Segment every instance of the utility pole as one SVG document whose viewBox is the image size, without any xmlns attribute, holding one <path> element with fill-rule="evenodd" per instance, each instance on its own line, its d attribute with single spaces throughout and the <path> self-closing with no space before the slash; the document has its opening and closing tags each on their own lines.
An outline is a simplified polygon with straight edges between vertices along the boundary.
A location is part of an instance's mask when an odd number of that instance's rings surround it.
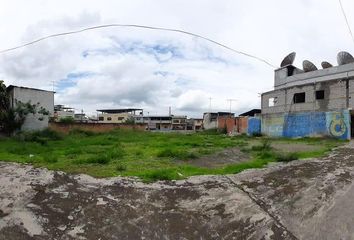
<svg viewBox="0 0 354 240">
<path fill-rule="evenodd" d="M 53 80 L 52 83 L 52 91 L 55 92 L 55 80 Z"/>
<path fill-rule="evenodd" d="M 235 99 L 227 99 L 227 101 L 228 101 L 230 105 L 229 104 L 230 110 L 229 108 L 230 115 L 231 117 L 232 109 L 232 102 L 238 101 Z"/>
<path fill-rule="evenodd" d="M 212 99 L 213 98 L 209 97 L 209 113 L 211 113 L 211 103 Z"/>
</svg>

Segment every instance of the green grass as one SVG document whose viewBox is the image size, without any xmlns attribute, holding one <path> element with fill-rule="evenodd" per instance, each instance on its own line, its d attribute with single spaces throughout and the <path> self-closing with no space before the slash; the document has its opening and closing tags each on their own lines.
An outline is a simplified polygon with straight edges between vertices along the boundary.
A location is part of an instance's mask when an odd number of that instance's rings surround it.
<svg viewBox="0 0 354 240">
<path fill-rule="evenodd" d="M 45 167 L 49 169 L 65 171 L 71 173 L 85 173 L 96 177 L 129 176 L 137 176 L 147 181 L 181 179 L 192 175 L 221 174 L 234 174 L 250 168 L 262 168 L 270 162 L 278 161 L 287 162 L 298 159 L 323 156 L 332 148 L 341 144 L 341 141 L 330 139 L 273 139 L 249 137 L 245 136 L 230 137 L 210 131 L 193 134 L 161 133 L 146 132 L 131 130 L 118 130 L 107 133 L 101 134 L 78 130 L 73 130 L 66 136 L 47 130 L 42 132 L 28 133 L 22 133 L 13 138 L 0 138 L 0 160 L 24 163 L 30 163 L 36 166 Z M 217 152 L 229 147 L 237 147 L 250 156 L 250 161 L 214 168 L 205 168 L 194 166 L 192 161 L 200 157 Z M 279 153 L 272 147 L 273 143 L 295 144 L 302 143 L 321 147 L 313 151 L 293 153 Z"/>
</svg>

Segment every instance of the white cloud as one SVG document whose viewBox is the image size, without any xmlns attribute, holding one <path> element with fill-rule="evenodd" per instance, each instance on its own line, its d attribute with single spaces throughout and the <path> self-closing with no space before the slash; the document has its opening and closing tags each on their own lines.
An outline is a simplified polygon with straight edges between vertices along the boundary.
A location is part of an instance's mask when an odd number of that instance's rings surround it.
<svg viewBox="0 0 354 240">
<path fill-rule="evenodd" d="M 99 108 L 112 107 L 142 107 L 151 113 L 167 114 L 169 105 L 175 114 L 188 114 L 192 116 L 199 116 L 209 108 L 209 97 L 212 97 L 212 110 L 229 111 L 228 98 L 238 99 L 232 106 L 233 111 L 239 112 L 261 106 L 258 93 L 273 89 L 273 70 L 263 63 L 231 52 L 200 39 L 180 34 L 137 29 L 119 28 L 109 28 L 48 40 L 26 48 L 0 55 L 0 79 L 5 79 L 6 84 L 15 84 L 50 89 L 54 80 L 57 87 L 56 102 L 70 105 L 76 108 L 92 112 Z M 319 65 L 323 59 L 335 63 L 336 53 L 341 50 L 354 51 L 350 37 L 337 1 L 301 0 L 297 1 L 285 0 L 256 1 L 226 0 L 218 1 L 190 0 L 140 0 L 120 1 L 68 0 L 54 1 L 34 0 L 30 2 L 18 0 L 2 0 L 0 13 L 0 49 L 11 47 L 44 35 L 74 30 L 98 24 L 116 23 L 139 24 L 182 29 L 206 36 L 219 41 L 233 48 L 265 58 L 274 64 L 279 64 L 284 56 L 291 51 L 297 51 L 296 65 L 301 66 L 302 60 L 308 59 Z M 351 26 L 354 28 L 354 1 L 343 0 Z"/>
</svg>

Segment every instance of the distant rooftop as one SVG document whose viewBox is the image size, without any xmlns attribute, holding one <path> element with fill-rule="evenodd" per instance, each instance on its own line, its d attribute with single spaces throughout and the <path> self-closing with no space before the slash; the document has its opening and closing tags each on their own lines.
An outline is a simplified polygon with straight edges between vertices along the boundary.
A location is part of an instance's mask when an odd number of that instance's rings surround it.
<svg viewBox="0 0 354 240">
<path fill-rule="evenodd" d="M 229 114 L 234 115 L 234 113 L 226 112 L 205 112 L 204 115 L 207 114 L 211 114 L 226 115 L 231 115 Z"/>
<path fill-rule="evenodd" d="M 127 108 L 125 109 L 106 109 L 96 110 L 99 112 L 112 114 L 123 113 L 127 113 L 137 111 L 143 111 L 143 109 L 131 108 Z"/>
<path fill-rule="evenodd" d="M 56 93 L 53 91 L 49 91 L 47 90 L 32 88 L 20 86 L 10 85 L 7 87 L 7 91 L 11 91 L 12 89 L 17 88 L 32 90 L 38 91 L 51 92 Z"/>
<path fill-rule="evenodd" d="M 59 111 L 60 110 L 74 110 L 74 108 L 70 107 L 65 107 L 65 105 L 54 105 L 54 109 Z"/>
<path fill-rule="evenodd" d="M 252 116 L 252 117 L 256 115 L 254 114 L 260 114 L 261 113 L 261 109 L 253 109 L 249 111 L 241 114 L 238 116 Z"/>
</svg>

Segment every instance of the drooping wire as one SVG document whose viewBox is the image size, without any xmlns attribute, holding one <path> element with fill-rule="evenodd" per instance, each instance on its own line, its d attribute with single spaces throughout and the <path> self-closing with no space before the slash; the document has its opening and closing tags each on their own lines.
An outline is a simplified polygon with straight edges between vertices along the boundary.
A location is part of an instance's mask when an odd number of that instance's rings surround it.
<svg viewBox="0 0 354 240">
<path fill-rule="evenodd" d="M 105 25 L 99 25 L 78 30 L 59 33 L 45 36 L 18 46 L 2 50 L 0 50 L 0 54 L 1 54 L 25 47 L 48 39 L 62 36 L 75 34 L 96 29 L 115 27 L 141 28 L 152 30 L 157 30 L 173 32 L 181 33 L 203 39 L 207 41 L 222 47 L 236 53 L 255 59 L 264 63 L 273 68 L 277 68 L 272 64 L 264 59 L 248 53 L 233 49 L 233 48 L 204 36 L 190 32 L 182 30 L 169 28 L 157 27 L 141 25 L 131 24 L 107 24 Z"/>
<path fill-rule="evenodd" d="M 349 33 L 354 44 L 354 36 L 351 29 L 348 19 L 346 14 L 342 3 L 341 0 L 338 0 L 341 8 L 342 13 L 346 22 L 347 27 L 349 31 Z"/>
</svg>

